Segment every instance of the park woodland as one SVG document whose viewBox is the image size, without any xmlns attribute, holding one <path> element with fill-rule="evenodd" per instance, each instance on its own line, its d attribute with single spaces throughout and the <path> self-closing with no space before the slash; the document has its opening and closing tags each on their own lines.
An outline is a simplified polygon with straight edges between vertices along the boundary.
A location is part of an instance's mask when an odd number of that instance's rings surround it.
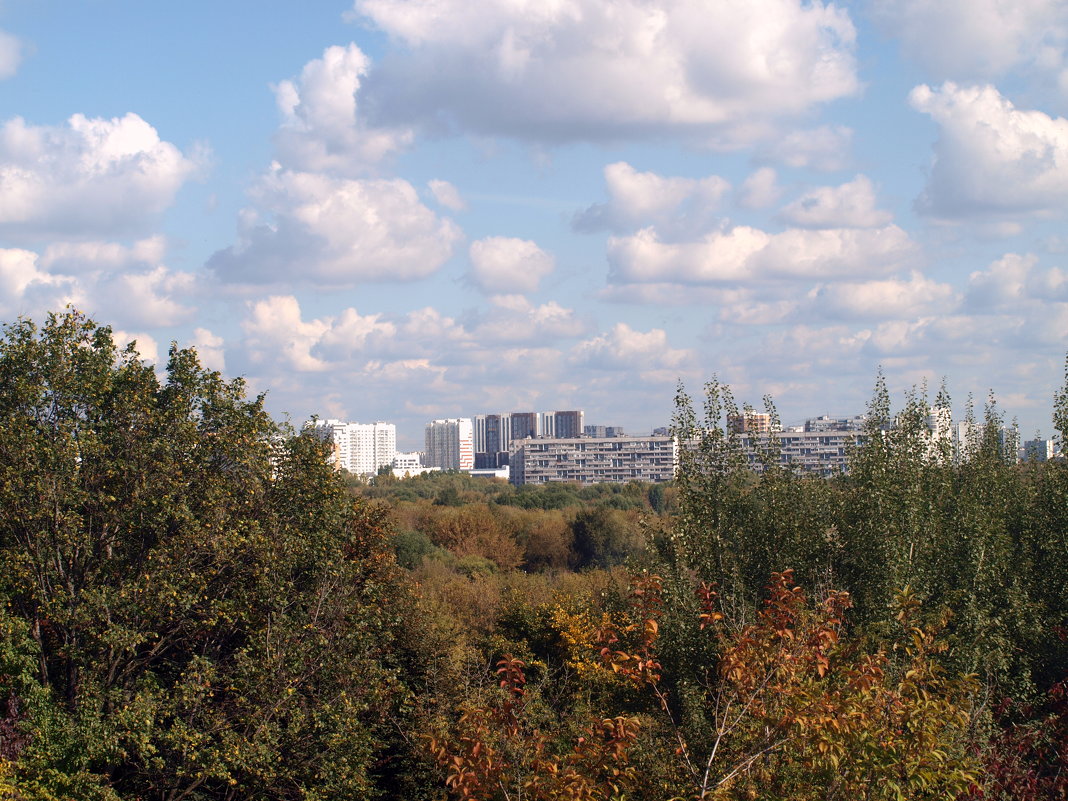
<svg viewBox="0 0 1068 801">
<path fill-rule="evenodd" d="M 929 424 L 950 408 L 952 383 L 891 396 L 879 374 L 847 470 L 829 477 L 793 472 L 777 458 L 775 435 L 765 437 L 755 466 L 729 422 L 753 411 L 714 379 L 703 387 L 679 387 L 671 433 L 680 446 L 676 478 L 667 483 L 523 486 L 451 472 L 364 481 L 333 469 L 323 440 L 272 419 L 242 383 L 201 367 L 196 352 L 172 346 L 165 364 L 149 365 L 106 326 L 71 310 L 40 321 L 16 320 L 0 334 L 0 798 L 15 801 L 671 801 L 1068 800 L 1068 462 L 1018 462 L 996 397 L 970 404 L 975 442 L 959 457 Z M 1053 428 L 1068 437 L 1068 387 L 1049 399 Z"/>
</svg>

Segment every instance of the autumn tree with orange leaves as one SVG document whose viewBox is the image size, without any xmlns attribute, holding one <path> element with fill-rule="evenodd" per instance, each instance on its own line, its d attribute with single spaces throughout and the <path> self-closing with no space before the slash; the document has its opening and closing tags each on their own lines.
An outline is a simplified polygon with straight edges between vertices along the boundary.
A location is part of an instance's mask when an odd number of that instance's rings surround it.
<svg viewBox="0 0 1068 801">
<path fill-rule="evenodd" d="M 498 663 L 499 691 L 491 702 L 483 706 L 465 705 L 453 732 L 428 735 L 427 746 L 432 756 L 446 772 L 445 782 L 455 797 L 464 801 L 520 801 L 596 801 L 600 799 L 623 799 L 635 779 L 633 767 L 628 764 L 628 750 L 637 735 L 638 720 L 621 715 L 592 721 L 574 741 L 561 746 L 557 739 L 537 727 L 527 711 L 524 662 L 507 654 Z"/>
<path fill-rule="evenodd" d="M 901 635 L 889 649 L 866 650 L 859 639 L 850 639 L 844 618 L 851 604 L 848 593 L 832 592 L 815 604 L 794 584 L 791 570 L 773 575 L 765 604 L 751 624 L 732 631 L 717 610 L 715 589 L 706 583 L 699 586 L 701 632 L 716 641 L 720 657 L 700 677 L 705 700 L 701 725 L 680 719 L 681 711 L 663 677 L 673 666 L 661 664 L 658 649 L 663 603 L 661 578 L 647 574 L 634 577 L 630 620 L 604 625 L 597 634 L 602 668 L 652 699 L 645 712 L 628 721 L 617 709 L 602 709 L 602 720 L 570 753 L 546 756 L 548 737 L 524 724 L 522 664 L 505 657 L 498 668 L 503 696 L 497 704 L 464 709 L 453 738 L 432 738 L 431 748 L 456 798 L 468 801 L 515 798 L 612 799 L 636 780 L 628 746 L 646 732 L 659 732 L 660 759 L 673 763 L 675 783 L 654 789 L 668 799 L 931 799 L 951 797 L 975 784 L 977 767 L 967 748 L 974 680 L 948 677 L 938 664 L 944 620 L 922 622 L 917 599 L 908 590 L 899 594 L 896 613 Z M 655 791 L 646 784 L 639 798 Z"/>
</svg>

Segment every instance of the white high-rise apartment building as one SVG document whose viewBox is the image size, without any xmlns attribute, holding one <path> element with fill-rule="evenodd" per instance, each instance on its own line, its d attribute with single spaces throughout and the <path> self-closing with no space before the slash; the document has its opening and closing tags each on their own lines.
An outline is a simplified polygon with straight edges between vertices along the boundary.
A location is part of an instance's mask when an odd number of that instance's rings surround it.
<svg viewBox="0 0 1068 801">
<path fill-rule="evenodd" d="M 375 475 L 381 467 L 392 467 L 396 452 L 396 427 L 393 423 L 377 422 L 371 424 L 349 423 L 334 419 L 315 421 L 314 428 L 320 436 L 331 441 L 334 445 L 335 463 L 338 468 L 359 475 Z"/>
<path fill-rule="evenodd" d="M 482 453 L 487 451 L 487 429 L 491 415 L 483 414 L 472 416 L 473 432 L 473 448 L 476 453 Z"/>
<path fill-rule="evenodd" d="M 425 453 L 424 466 L 429 467 L 438 467 L 444 470 L 470 470 L 474 468 L 474 441 L 472 420 L 467 418 L 433 420 L 425 425 Z"/>
</svg>

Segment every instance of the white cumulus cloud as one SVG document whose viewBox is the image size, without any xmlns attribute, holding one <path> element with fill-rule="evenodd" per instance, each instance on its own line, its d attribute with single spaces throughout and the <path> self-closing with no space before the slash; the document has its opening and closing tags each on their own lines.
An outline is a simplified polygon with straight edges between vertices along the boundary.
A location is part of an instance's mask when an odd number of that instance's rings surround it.
<svg viewBox="0 0 1068 801">
<path fill-rule="evenodd" d="M 19 240 L 48 236 L 80 238 L 141 231 L 148 227 L 172 202 L 181 185 L 197 171 L 199 156 L 184 155 L 175 145 L 161 140 L 156 130 L 136 114 L 130 112 L 121 118 L 103 119 L 74 114 L 64 126 L 32 126 L 17 116 L 0 127 L 0 232 Z"/>
<path fill-rule="evenodd" d="M 554 300 L 536 306 L 523 295 L 510 294 L 494 296 L 488 299 L 492 308 L 485 314 L 477 316 L 470 327 L 473 336 L 477 341 L 526 342 L 532 344 L 541 344 L 558 339 L 578 337 L 585 333 L 587 326 L 578 316 L 573 309 L 562 306 Z"/>
<path fill-rule="evenodd" d="M 154 238 L 127 246 L 104 242 L 78 243 L 60 243 L 57 250 L 47 250 L 42 257 L 33 251 L 14 249 L 0 250 L 0 306 L 6 313 L 40 316 L 70 304 L 101 320 L 115 325 L 140 329 L 183 324 L 197 312 L 191 304 L 199 292 L 195 274 L 172 271 L 156 259 L 162 249 Z"/>
<path fill-rule="evenodd" d="M 830 3 L 768 0 L 709 5 L 701 0 L 670 0 L 655 4 L 637 0 L 576 0 L 542 3 L 491 0 L 474 4 L 464 0 L 356 0 L 353 15 L 384 32 L 404 49 L 378 64 L 366 84 L 377 111 L 388 124 L 445 124 L 468 131 L 550 141 L 617 138 L 672 133 L 736 143 L 767 134 L 774 121 L 806 112 L 820 104 L 854 94 L 859 89 L 854 55 L 855 29 L 846 11 Z"/>
<path fill-rule="evenodd" d="M 207 263 L 225 280 L 244 283 L 303 282 L 320 286 L 351 286 L 368 281 L 408 281 L 424 278 L 437 270 L 452 255 L 453 247 L 463 236 L 453 221 L 442 218 L 421 203 L 413 186 L 403 179 L 348 179 L 279 169 L 276 165 L 251 192 L 256 207 L 243 214 L 238 244 L 215 253 Z"/>
<path fill-rule="evenodd" d="M 906 280 L 894 279 L 853 283 L 842 282 L 821 287 L 813 292 L 813 302 L 822 313 L 831 317 L 870 320 L 910 319 L 952 313 L 960 305 L 960 295 L 951 285 L 934 281 L 915 271 Z"/>
<path fill-rule="evenodd" d="M 167 242 L 164 236 L 156 235 L 135 242 L 131 245 L 108 241 L 52 242 L 45 249 L 40 259 L 40 264 L 45 269 L 70 273 L 83 273 L 96 270 L 114 270 L 137 264 L 155 265 L 163 260 Z"/>
<path fill-rule="evenodd" d="M 360 315 L 354 308 L 347 308 L 335 319 L 330 320 L 330 327 L 322 334 L 317 344 L 316 353 L 331 361 L 347 361 L 357 354 L 370 349 L 380 349 L 386 345 L 392 337 L 396 336 L 397 326 L 391 322 L 384 320 L 380 314 Z"/>
<path fill-rule="evenodd" d="M 196 313 L 196 309 L 181 302 L 189 299 L 195 289 L 196 278 L 190 273 L 172 271 L 163 265 L 158 265 L 152 269 L 141 272 L 122 271 L 99 277 L 89 290 L 94 310 L 105 315 L 106 319 L 117 319 L 128 325 L 143 326 L 172 326 L 186 322 Z"/>
<path fill-rule="evenodd" d="M 1039 259 L 1033 255 L 1022 255 L 1009 253 L 996 260 L 985 270 L 975 271 L 970 274 L 968 284 L 968 300 L 970 305 L 980 308 L 1011 306 L 1028 297 L 1034 269 Z"/>
<path fill-rule="evenodd" d="M 121 349 L 132 343 L 142 362 L 153 365 L 160 365 L 160 350 L 157 340 L 149 334 L 142 332 L 135 332 L 122 329 L 113 329 L 113 342 Z"/>
<path fill-rule="evenodd" d="M 863 175 L 858 175 L 854 180 L 836 187 L 820 187 L 807 192 L 780 212 L 781 219 L 792 225 L 807 228 L 874 228 L 888 225 L 893 217 L 890 213 L 876 208 L 875 189 L 870 179 Z"/>
<path fill-rule="evenodd" d="M 745 282 L 770 278 L 821 279 L 836 277 L 857 280 L 894 271 L 915 256 L 916 248 L 904 231 L 895 225 L 872 229 L 833 229 L 817 230 L 789 229 L 776 235 L 748 226 L 738 226 L 726 231 L 714 231 L 695 241 L 672 243 L 662 241 L 653 228 L 643 229 L 633 236 L 609 238 L 608 247 L 611 280 L 620 283 L 645 282 L 651 283 L 666 282 L 686 284 Z"/>
<path fill-rule="evenodd" d="M 536 291 L 542 279 L 554 270 L 554 258 L 529 240 L 506 237 L 489 237 L 472 242 L 469 253 L 472 266 L 471 279 L 483 290 L 492 294 L 528 293 Z"/>
<path fill-rule="evenodd" d="M 241 324 L 245 335 L 244 345 L 253 364 L 273 363 L 298 372 L 315 372 L 327 369 L 329 363 L 311 354 L 312 349 L 330 328 L 330 321 L 316 320 L 305 322 L 302 318 L 299 302 L 294 296 L 273 296 L 249 303 L 249 314 Z"/>
<path fill-rule="evenodd" d="M 370 60 L 354 43 L 346 47 L 334 46 L 325 49 L 322 58 L 307 62 L 298 81 L 282 81 L 275 88 L 276 100 L 284 120 L 275 138 L 279 159 L 285 166 L 304 171 L 332 170 L 344 174 L 358 173 L 390 154 L 410 144 L 413 132 L 406 128 L 384 129 L 368 126 L 358 108 L 357 99 L 362 80 L 369 70 Z"/>
<path fill-rule="evenodd" d="M 15 74 L 22 60 L 23 48 L 21 41 L 16 37 L 0 29 L 0 79 L 10 78 Z"/>
<path fill-rule="evenodd" d="M 666 332 L 662 329 L 654 328 L 644 332 L 632 328 L 624 322 L 616 324 L 608 331 L 578 344 L 572 350 L 572 362 L 593 369 L 629 371 L 633 372 L 683 369 L 694 362 L 695 354 L 687 349 L 670 348 Z"/>
<path fill-rule="evenodd" d="M 993 86 L 961 86 L 948 82 L 937 88 L 921 85 L 912 90 L 909 99 L 913 108 L 932 117 L 941 130 L 928 183 L 917 204 L 922 211 L 941 218 L 992 217 L 1062 211 L 1068 199 L 1068 120 L 1051 117 L 1040 111 L 1018 109 Z"/>
<path fill-rule="evenodd" d="M 60 308 L 67 304 L 82 300 L 82 296 L 76 281 L 70 277 L 53 275 L 40 267 L 38 254 L 28 250 L 18 249 L 0 249 L 0 309 L 7 318 L 22 314 L 32 315 Z"/>
<path fill-rule="evenodd" d="M 970 79 L 995 77 L 1015 68 L 1046 70 L 1063 68 L 1065 45 L 1068 40 L 1068 6 L 1059 0 L 882 0 L 874 3 L 875 18 L 890 32 L 900 38 L 904 51 L 938 79 Z"/>
<path fill-rule="evenodd" d="M 428 186 L 437 203 L 450 210 L 456 212 L 466 211 L 467 205 L 457 188 L 451 183 L 447 181 L 438 179 L 433 179 L 428 182 Z"/>
<path fill-rule="evenodd" d="M 725 179 L 714 175 L 699 179 L 679 177 L 665 177 L 653 172 L 640 172 L 625 161 L 606 165 L 603 172 L 609 200 L 606 204 L 594 204 L 574 218 L 574 227 L 581 231 L 594 231 L 604 229 L 624 231 L 655 223 L 662 229 L 686 230 L 706 225 L 731 187 Z"/>
<path fill-rule="evenodd" d="M 187 344 L 196 349 L 201 364 L 208 369 L 221 372 L 225 371 L 225 360 L 224 339 L 214 334 L 208 329 L 197 327 L 193 329 L 193 337 Z"/>
<path fill-rule="evenodd" d="M 811 129 L 793 130 L 767 144 L 762 150 L 764 157 L 793 168 L 808 168 L 825 171 L 833 171 L 845 168 L 849 163 L 852 144 L 853 130 L 843 125 L 826 125 Z"/>
<path fill-rule="evenodd" d="M 430 307 L 415 310 L 394 321 L 381 314 L 361 314 L 350 306 L 337 313 L 308 320 L 304 319 L 299 300 L 291 295 L 276 295 L 248 303 L 248 314 L 242 322 L 244 354 L 255 371 L 285 381 L 286 372 L 321 373 L 328 371 L 335 377 L 354 370 L 372 369 L 372 365 L 425 359 L 446 360 L 463 350 L 470 336 L 455 321 Z"/>
<path fill-rule="evenodd" d="M 424 354 L 432 350 L 444 347 L 452 354 L 468 345 L 469 335 L 462 325 L 453 318 L 432 307 L 426 307 L 409 312 L 399 326 L 399 331 L 404 344 L 412 351 Z"/>
<path fill-rule="evenodd" d="M 764 167 L 757 170 L 747 177 L 738 189 L 737 196 L 737 203 L 744 208 L 753 209 L 759 209 L 768 207 L 776 203 L 783 192 L 777 182 L 777 173 L 773 168 Z"/>
</svg>

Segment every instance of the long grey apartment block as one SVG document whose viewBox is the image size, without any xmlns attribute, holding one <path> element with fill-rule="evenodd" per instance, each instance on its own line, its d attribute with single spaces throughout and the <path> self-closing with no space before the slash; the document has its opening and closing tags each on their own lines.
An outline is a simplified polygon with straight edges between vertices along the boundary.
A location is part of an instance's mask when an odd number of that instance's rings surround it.
<svg viewBox="0 0 1068 801">
<path fill-rule="evenodd" d="M 557 482 L 577 482 L 585 485 L 604 482 L 625 483 L 631 481 L 657 482 L 668 481 L 674 478 L 678 460 L 677 442 L 671 436 L 656 436 L 636 437 L 618 437 L 533 438 L 512 441 L 510 461 L 512 483 L 518 485 Z"/>
</svg>

